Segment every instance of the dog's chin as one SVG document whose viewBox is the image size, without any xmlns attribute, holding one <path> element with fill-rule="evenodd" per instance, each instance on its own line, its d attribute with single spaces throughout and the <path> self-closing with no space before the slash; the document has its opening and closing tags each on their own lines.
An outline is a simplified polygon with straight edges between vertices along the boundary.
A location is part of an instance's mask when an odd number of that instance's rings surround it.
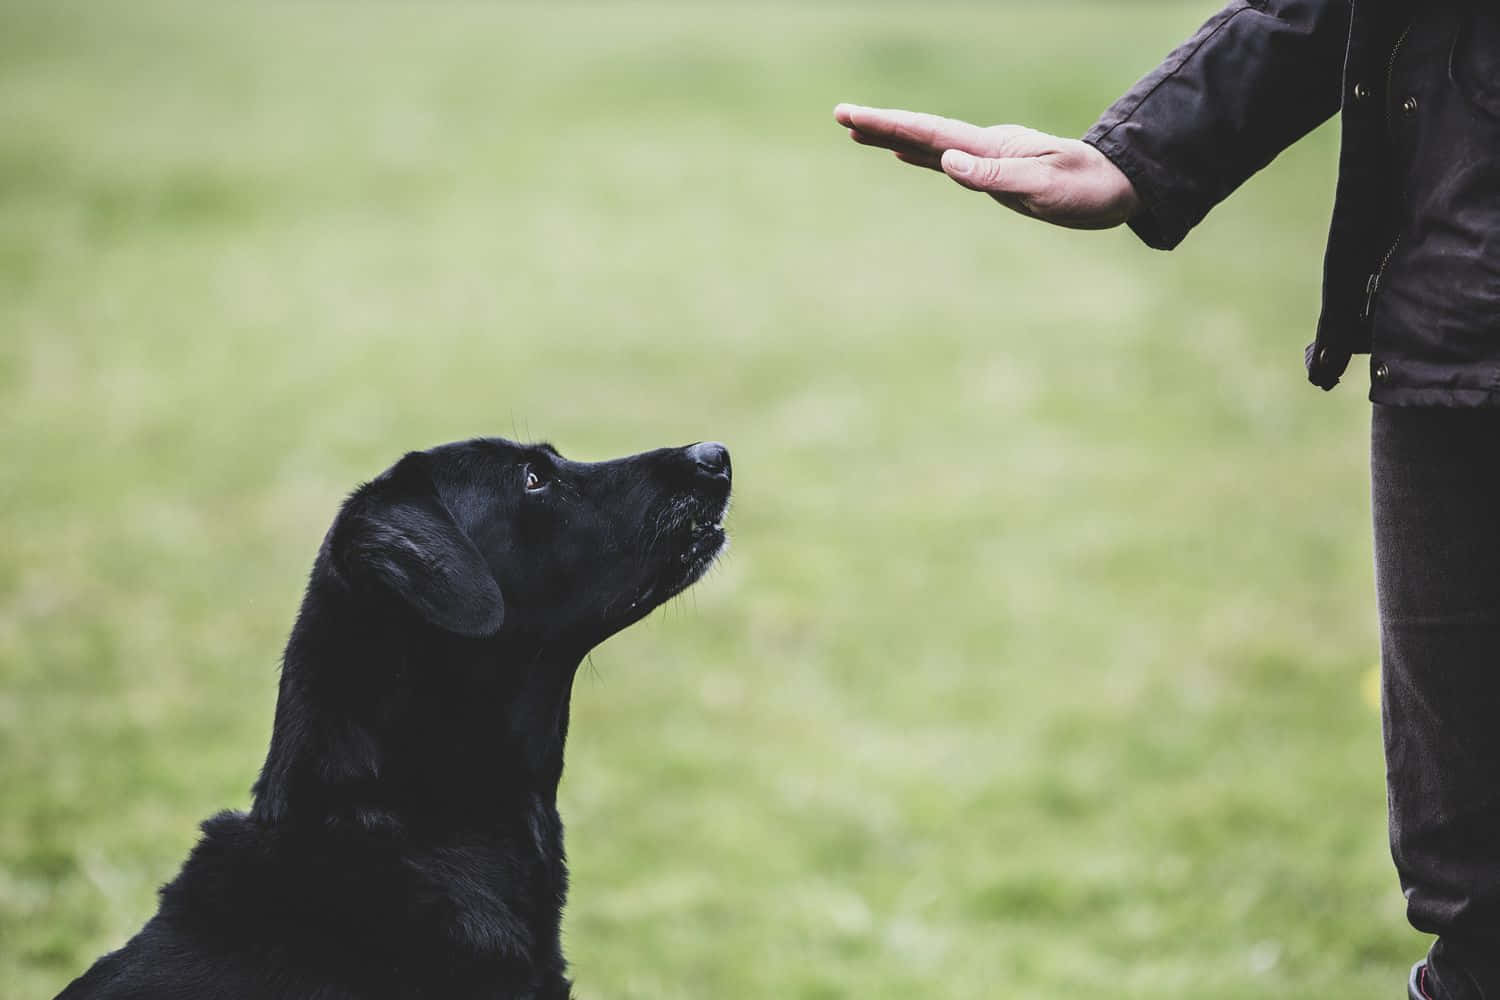
<svg viewBox="0 0 1500 1000">
<path fill-rule="evenodd" d="M 687 535 L 687 544 L 677 558 L 662 587 L 658 603 L 680 594 L 704 576 L 727 547 L 728 537 L 720 521 L 693 524 Z"/>
<path fill-rule="evenodd" d="M 626 624 L 644 617 L 657 607 L 683 592 L 703 577 L 727 547 L 728 537 L 720 520 L 688 520 L 674 536 L 675 544 L 663 555 L 658 569 L 639 597 L 629 604 Z"/>
</svg>

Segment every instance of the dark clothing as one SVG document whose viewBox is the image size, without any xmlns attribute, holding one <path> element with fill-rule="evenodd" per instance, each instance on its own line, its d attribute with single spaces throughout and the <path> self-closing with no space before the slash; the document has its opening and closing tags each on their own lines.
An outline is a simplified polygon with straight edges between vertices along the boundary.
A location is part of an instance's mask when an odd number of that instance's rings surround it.
<svg viewBox="0 0 1500 1000">
<path fill-rule="evenodd" d="M 1473 409 L 1500 405 L 1500 0 L 1238 0 L 1230 3 L 1107 111 L 1085 137 L 1132 180 L 1143 206 L 1129 224 L 1149 246 L 1170 250 L 1216 205 L 1290 144 L 1342 109 L 1342 151 L 1325 264 L 1322 317 L 1304 359 L 1310 381 L 1330 390 L 1356 353 L 1371 353 L 1373 420 L 1372 465 L 1391 843 L 1413 926 L 1438 936 L 1421 983 L 1436 1000 L 1500 1000 L 1500 410 Z"/>
<path fill-rule="evenodd" d="M 1500 406 L 1500 10 L 1485 0 L 1235 0 L 1112 106 L 1084 137 L 1130 177 L 1144 205 L 1130 225 L 1149 246 L 1170 250 L 1218 203 L 1286 147 L 1342 108 L 1342 147 L 1325 268 L 1322 317 L 1305 357 L 1309 380 L 1327 390 L 1337 383 L 1352 354 L 1371 352 L 1372 400 L 1397 406 Z"/>
<path fill-rule="evenodd" d="M 1429 959 L 1428 993 L 1442 1000 L 1500 1000 L 1500 701 L 1500 490 L 1500 411 L 1444 408 L 1401 408 L 1376 405 L 1372 422 L 1372 491 L 1383 669 L 1383 703 L 1391 845 L 1414 927 L 1440 936 Z"/>
</svg>

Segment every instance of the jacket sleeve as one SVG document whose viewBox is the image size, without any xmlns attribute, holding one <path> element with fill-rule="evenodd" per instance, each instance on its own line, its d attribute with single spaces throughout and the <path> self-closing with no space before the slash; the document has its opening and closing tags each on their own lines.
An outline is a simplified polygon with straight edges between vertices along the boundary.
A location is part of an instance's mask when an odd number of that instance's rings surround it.
<svg viewBox="0 0 1500 1000">
<path fill-rule="evenodd" d="M 1221 10 L 1105 112 L 1083 138 L 1115 163 L 1133 183 L 1143 205 L 1128 224 L 1147 245 L 1163 250 L 1174 248 L 1212 208 L 1279 153 L 1335 113 L 1341 104 L 1342 74 L 1351 6 L 1348 0 L 1235 0 Z"/>
</svg>

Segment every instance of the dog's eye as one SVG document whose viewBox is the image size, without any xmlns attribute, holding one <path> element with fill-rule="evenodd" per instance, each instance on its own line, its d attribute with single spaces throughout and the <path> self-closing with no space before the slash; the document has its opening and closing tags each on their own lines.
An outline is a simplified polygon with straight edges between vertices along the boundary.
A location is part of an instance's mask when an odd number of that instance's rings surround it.
<svg viewBox="0 0 1500 1000">
<path fill-rule="evenodd" d="M 534 470 L 528 469 L 525 478 L 525 489 L 529 492 L 534 492 L 543 488 L 544 482 Z"/>
</svg>

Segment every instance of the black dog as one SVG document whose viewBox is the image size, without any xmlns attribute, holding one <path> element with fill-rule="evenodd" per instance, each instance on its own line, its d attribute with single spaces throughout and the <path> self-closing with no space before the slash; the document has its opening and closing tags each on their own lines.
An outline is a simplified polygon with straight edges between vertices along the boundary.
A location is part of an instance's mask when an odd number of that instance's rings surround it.
<svg viewBox="0 0 1500 1000">
<path fill-rule="evenodd" d="M 177 878 L 161 890 L 159 911 L 125 947 L 98 960 L 60 998 L 320 998 L 567 998 L 570 990 L 558 937 L 567 884 L 561 825 L 555 805 L 575 671 L 588 650 L 698 580 L 726 544 L 721 522 L 730 492 L 730 462 L 723 445 L 704 443 L 592 464 L 565 461 L 552 447 L 483 438 L 409 455 L 349 497 L 322 544 L 285 656 L 270 748 L 249 813 L 225 812 L 211 819 Z"/>
</svg>

